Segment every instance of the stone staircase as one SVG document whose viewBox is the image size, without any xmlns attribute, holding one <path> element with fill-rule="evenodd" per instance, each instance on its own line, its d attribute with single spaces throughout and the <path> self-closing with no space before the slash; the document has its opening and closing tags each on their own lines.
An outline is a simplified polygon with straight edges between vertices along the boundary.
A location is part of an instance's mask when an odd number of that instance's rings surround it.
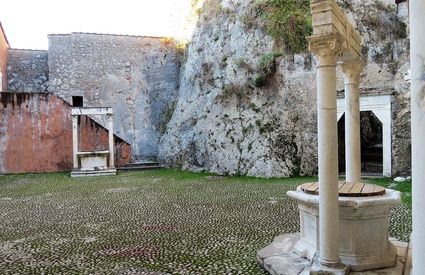
<svg viewBox="0 0 425 275">
<path fill-rule="evenodd" d="M 383 172 L 383 155 L 382 144 L 380 144 L 369 147 L 362 151 L 362 158 L 361 156 L 362 162 L 362 172 L 369 173 L 377 173 L 382 174 Z"/>
<path fill-rule="evenodd" d="M 131 162 L 120 168 L 117 170 L 124 171 L 133 171 L 148 170 L 159 169 L 164 167 L 159 163 L 154 161 L 133 161 L 135 162 Z"/>
</svg>

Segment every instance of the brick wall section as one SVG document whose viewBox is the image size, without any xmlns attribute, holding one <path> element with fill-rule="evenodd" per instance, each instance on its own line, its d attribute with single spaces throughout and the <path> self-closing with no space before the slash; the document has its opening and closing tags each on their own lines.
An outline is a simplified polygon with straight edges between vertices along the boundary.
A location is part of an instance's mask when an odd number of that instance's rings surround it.
<svg viewBox="0 0 425 275">
<path fill-rule="evenodd" d="M 72 104 L 72 96 L 84 96 L 84 106 L 112 106 L 114 111 L 115 133 L 132 145 L 133 155 L 136 159 L 156 159 L 159 140 L 171 116 L 178 93 L 181 56 L 175 45 L 172 41 L 160 38 L 131 36 L 76 33 L 71 34 L 49 35 L 49 91 L 50 91 Z"/>
<path fill-rule="evenodd" d="M 8 50 L 9 46 L 5 36 L 3 32 L 3 30 L 0 22 L 0 68 L 2 75 L 2 79 L 0 79 L 2 86 L 1 84 L 0 92 L 2 91 L 6 91 L 7 83 L 7 74 Z"/>
<path fill-rule="evenodd" d="M 69 171 L 72 170 L 72 129 L 71 108 L 69 104 L 49 93 L 0 93 L 0 173 L 17 173 Z M 86 117 L 81 117 L 80 129 L 81 143 L 81 149 L 107 148 L 108 140 L 108 132 L 103 127 Z M 116 166 L 122 166 L 131 159 L 131 147 L 122 140 L 116 137 Z"/>
<path fill-rule="evenodd" d="M 8 92 L 43 92 L 47 91 L 48 85 L 48 77 L 49 73 L 48 64 L 48 51 L 33 50 L 9 49 L 8 54 L 8 64 L 7 68 L 8 88 Z"/>
</svg>

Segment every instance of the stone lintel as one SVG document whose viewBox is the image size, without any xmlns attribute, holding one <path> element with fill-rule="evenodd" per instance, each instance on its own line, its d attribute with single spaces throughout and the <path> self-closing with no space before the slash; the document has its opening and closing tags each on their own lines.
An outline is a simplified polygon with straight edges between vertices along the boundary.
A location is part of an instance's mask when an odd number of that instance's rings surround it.
<svg viewBox="0 0 425 275">
<path fill-rule="evenodd" d="M 112 107 L 75 107 L 77 108 L 72 108 L 72 112 L 71 114 L 72 116 L 89 115 L 113 115 L 113 111 Z"/>
<path fill-rule="evenodd" d="M 79 156 L 84 156 L 101 155 L 108 155 L 110 153 L 109 150 L 103 150 L 101 151 L 80 151 L 76 153 Z"/>
</svg>

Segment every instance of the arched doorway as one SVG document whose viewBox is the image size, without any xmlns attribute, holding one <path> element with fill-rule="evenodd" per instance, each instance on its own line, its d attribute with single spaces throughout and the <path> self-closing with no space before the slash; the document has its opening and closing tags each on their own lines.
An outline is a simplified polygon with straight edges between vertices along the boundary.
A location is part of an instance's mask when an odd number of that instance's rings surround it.
<svg viewBox="0 0 425 275">
<path fill-rule="evenodd" d="M 379 95 L 371 95 L 361 96 L 360 101 L 360 106 L 361 116 L 363 119 L 364 127 L 373 127 L 373 135 L 367 134 L 361 138 L 362 152 L 362 163 L 364 158 L 370 159 L 370 164 L 367 164 L 367 169 L 370 170 L 381 168 L 374 164 L 381 158 L 379 154 L 382 147 L 382 176 L 391 177 L 391 162 L 392 158 L 391 141 L 392 128 L 391 103 L 391 94 L 381 94 Z M 341 133 L 345 130 L 343 122 L 346 118 L 342 119 L 345 111 L 345 98 L 338 98 L 337 103 L 338 125 L 338 132 Z M 338 136 L 339 142 L 339 171 L 345 172 L 345 146 L 341 146 L 344 142 L 345 136 Z M 382 134 L 378 134 L 381 130 Z M 372 126 L 366 126 L 370 124 Z"/>
<path fill-rule="evenodd" d="M 361 151 L 361 169 L 362 175 L 383 175 L 383 124 L 372 111 L 362 111 L 360 114 L 360 129 Z M 338 157 L 339 173 L 341 174 L 345 173 L 345 115 L 343 115 L 338 122 Z"/>
</svg>

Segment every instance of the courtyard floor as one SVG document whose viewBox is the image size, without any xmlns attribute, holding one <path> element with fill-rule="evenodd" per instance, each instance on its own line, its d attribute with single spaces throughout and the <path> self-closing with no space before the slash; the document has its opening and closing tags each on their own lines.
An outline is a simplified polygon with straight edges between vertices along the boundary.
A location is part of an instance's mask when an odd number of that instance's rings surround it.
<svg viewBox="0 0 425 275">
<path fill-rule="evenodd" d="M 256 252 L 270 243 L 275 237 L 284 233 L 297 232 L 299 227 L 298 212 L 295 201 L 286 196 L 286 192 L 305 182 L 316 181 L 316 178 L 262 179 L 242 177 L 222 177 L 208 174 L 184 172 L 164 169 L 152 171 L 122 173 L 114 177 L 106 177 L 71 179 L 68 173 L 29 175 L 0 176 L 0 274 L 71 274 L 156 274 L 160 273 L 183 274 L 265 274 L 255 260 Z M 368 181 L 402 190 L 404 203 L 393 210 L 390 220 L 391 227 L 390 236 L 408 241 L 411 229 L 410 194 L 410 183 L 395 184 L 386 179 L 376 179 Z"/>
</svg>

